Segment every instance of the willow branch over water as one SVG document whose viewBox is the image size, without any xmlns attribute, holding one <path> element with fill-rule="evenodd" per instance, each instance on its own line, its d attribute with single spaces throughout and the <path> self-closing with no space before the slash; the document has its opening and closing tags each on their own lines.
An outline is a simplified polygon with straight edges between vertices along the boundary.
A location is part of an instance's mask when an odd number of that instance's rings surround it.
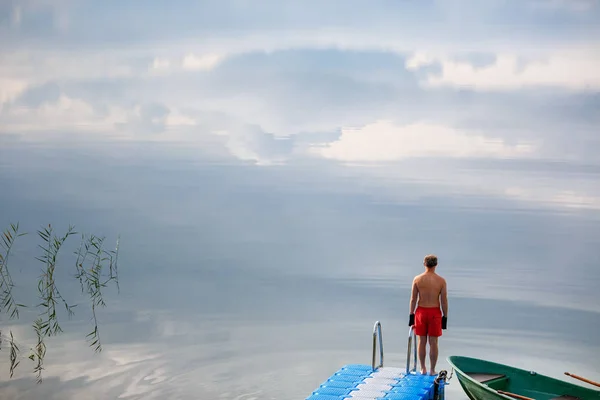
<svg viewBox="0 0 600 400">
<path fill-rule="evenodd" d="M 43 244 L 38 245 L 41 255 L 34 258 L 43 265 L 40 275 L 37 280 L 37 289 L 39 301 L 36 307 L 39 311 L 38 317 L 32 324 L 37 340 L 36 344 L 31 348 L 28 359 L 35 363 L 33 370 L 37 377 L 38 384 L 42 382 L 43 361 L 46 354 L 45 339 L 63 332 L 57 313 L 57 306 L 64 306 L 69 318 L 73 316 L 76 304 L 70 304 L 61 293 L 57 280 L 57 269 L 59 265 L 59 253 L 69 238 L 77 233 L 71 225 L 63 235 L 57 235 L 52 226 L 48 226 L 36 231 Z M 103 291 L 112 281 L 119 292 L 117 260 L 118 260 L 119 238 L 114 250 L 106 250 L 104 246 L 105 238 L 94 235 L 82 234 L 79 249 L 73 253 L 76 255 L 74 276 L 79 283 L 82 293 L 89 298 L 92 328 L 90 333 L 85 336 L 96 353 L 102 350 L 97 309 L 106 307 Z M 11 319 L 19 319 L 19 309 L 27 306 L 16 302 L 13 291 L 15 286 L 7 263 L 16 239 L 26 233 L 19 233 L 19 224 L 12 224 L 3 232 L 0 242 L 1 249 L 0 258 L 0 318 L 5 314 Z M 19 364 L 19 349 L 11 331 L 7 337 L 2 334 L 2 324 L 0 319 L 0 350 L 1 352 L 3 339 L 7 339 L 10 346 L 10 376 L 12 377 L 16 368 Z"/>
<path fill-rule="evenodd" d="M 0 255 L 0 288 L 1 292 L 0 297 L 0 311 L 9 314 L 10 319 L 19 318 L 19 308 L 24 306 L 24 305 L 16 303 L 12 293 L 14 285 L 8 266 L 8 260 L 15 241 L 18 237 L 25 235 L 25 233 L 19 233 L 19 224 L 11 224 L 3 233 L 1 237 L 0 246 L 2 252 Z"/>
</svg>

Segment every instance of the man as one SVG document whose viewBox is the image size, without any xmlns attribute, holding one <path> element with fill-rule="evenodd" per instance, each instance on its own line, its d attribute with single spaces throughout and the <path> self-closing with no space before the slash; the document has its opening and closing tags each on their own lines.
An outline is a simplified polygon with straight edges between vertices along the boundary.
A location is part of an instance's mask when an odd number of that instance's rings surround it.
<svg viewBox="0 0 600 400">
<path fill-rule="evenodd" d="M 413 279 L 410 305 L 409 326 L 414 326 L 415 333 L 418 337 L 418 353 L 421 369 L 421 374 L 427 374 L 427 370 L 425 362 L 426 358 L 426 346 L 429 342 L 430 375 L 437 375 L 435 369 L 438 356 L 438 339 L 442 334 L 442 330 L 446 329 L 448 310 L 447 289 L 445 279 L 435 273 L 438 262 L 436 255 L 427 255 L 424 259 L 425 272 L 417 276 Z"/>
</svg>

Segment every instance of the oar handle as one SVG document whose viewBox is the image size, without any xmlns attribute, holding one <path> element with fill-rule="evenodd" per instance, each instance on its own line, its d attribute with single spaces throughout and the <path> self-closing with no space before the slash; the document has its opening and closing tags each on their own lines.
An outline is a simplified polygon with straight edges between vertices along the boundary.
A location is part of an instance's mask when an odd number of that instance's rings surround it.
<svg viewBox="0 0 600 400">
<path fill-rule="evenodd" d="M 600 383 L 595 382 L 577 375 L 569 373 L 570 372 L 565 372 L 565 375 L 569 376 L 582 381 L 598 387 L 600 387 Z"/>
<path fill-rule="evenodd" d="M 497 390 L 498 393 L 506 395 L 517 399 L 524 400 L 535 400 L 535 399 L 523 396 L 509 392 L 504 391 L 500 390 Z"/>
</svg>

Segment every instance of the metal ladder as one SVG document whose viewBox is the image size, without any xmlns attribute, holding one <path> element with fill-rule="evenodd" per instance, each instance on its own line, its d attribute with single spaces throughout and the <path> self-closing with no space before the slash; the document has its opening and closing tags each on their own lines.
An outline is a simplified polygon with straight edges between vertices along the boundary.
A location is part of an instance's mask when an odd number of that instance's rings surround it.
<svg viewBox="0 0 600 400">
<path fill-rule="evenodd" d="M 384 357 L 382 338 L 382 329 L 380 321 L 376 321 L 373 328 L 372 367 L 373 372 L 378 368 L 383 367 Z M 416 373 L 417 365 L 417 340 L 413 325 L 409 327 L 407 352 L 406 375 L 409 375 L 411 372 Z M 434 380 L 434 400 L 440 400 L 445 399 L 444 386 L 449 384 L 449 382 L 453 375 L 453 370 L 449 378 L 446 370 L 442 370 Z M 377 343 L 379 343 L 379 353 L 380 361 L 378 365 L 375 365 L 376 359 L 376 355 Z M 413 367 L 411 371 L 410 364 L 411 355 L 413 355 Z"/>
<path fill-rule="evenodd" d="M 417 340 L 415 332 L 413 326 L 409 326 L 408 341 L 407 351 L 406 372 L 407 376 L 411 372 L 410 368 L 411 348 L 411 342 L 412 344 L 412 350 L 414 350 L 414 362 L 412 372 L 416 372 L 417 366 Z"/>
<path fill-rule="evenodd" d="M 374 325 L 373 332 L 373 337 L 372 360 L 372 370 L 374 371 L 378 368 L 383 367 L 384 356 L 383 354 L 382 331 L 381 325 L 380 321 L 376 321 Z M 375 368 L 377 336 L 379 339 L 379 347 L 380 361 L 379 365 Z"/>
<path fill-rule="evenodd" d="M 376 321 L 374 325 L 372 339 L 372 367 L 373 371 L 383 366 L 384 360 L 384 355 L 382 337 L 382 327 L 380 321 Z M 409 329 L 407 354 L 406 373 L 408 375 L 411 371 L 410 367 L 411 349 L 411 344 L 414 352 L 412 372 L 416 372 L 417 364 L 417 344 L 416 335 L 412 326 Z M 380 362 L 377 366 L 375 365 L 376 357 L 377 343 L 379 343 L 379 358 Z"/>
<path fill-rule="evenodd" d="M 372 353 L 372 367 L 373 371 L 378 368 L 383 367 L 384 357 L 382 337 L 382 327 L 380 321 L 376 321 L 374 325 L 372 338 L 373 342 Z M 413 326 L 410 326 L 408 336 L 406 371 L 407 376 L 412 372 L 416 373 L 417 367 L 417 340 L 415 331 Z M 378 365 L 375 365 L 376 359 L 376 351 L 378 341 L 379 343 L 379 355 L 380 361 Z M 452 369 L 452 373 L 449 378 L 446 378 L 447 371 L 442 371 L 440 374 L 449 381 L 452 377 L 454 372 Z M 412 370 L 410 367 L 411 355 L 413 359 L 413 365 Z"/>
<path fill-rule="evenodd" d="M 383 366 L 384 360 L 384 355 L 382 337 L 382 327 L 380 321 L 376 321 L 374 325 L 372 339 L 372 369 L 375 370 Z M 411 349 L 414 350 L 413 365 L 412 372 L 416 372 L 417 364 L 417 344 L 416 335 L 412 326 L 409 329 L 407 354 L 406 373 L 408 375 L 411 371 L 410 367 Z M 379 344 L 379 363 L 376 367 L 376 352 L 378 342 Z"/>
</svg>

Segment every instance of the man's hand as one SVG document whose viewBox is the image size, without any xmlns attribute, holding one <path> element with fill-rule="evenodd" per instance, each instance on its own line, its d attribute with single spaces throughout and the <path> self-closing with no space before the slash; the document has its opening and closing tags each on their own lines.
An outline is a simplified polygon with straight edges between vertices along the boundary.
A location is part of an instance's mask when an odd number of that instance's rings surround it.
<svg viewBox="0 0 600 400">
<path fill-rule="evenodd" d="M 447 318 L 448 317 L 444 316 L 442 318 L 442 329 L 447 329 Z"/>
<path fill-rule="evenodd" d="M 413 326 L 415 322 L 415 314 L 412 314 L 412 312 L 409 316 L 409 326 Z"/>
</svg>

